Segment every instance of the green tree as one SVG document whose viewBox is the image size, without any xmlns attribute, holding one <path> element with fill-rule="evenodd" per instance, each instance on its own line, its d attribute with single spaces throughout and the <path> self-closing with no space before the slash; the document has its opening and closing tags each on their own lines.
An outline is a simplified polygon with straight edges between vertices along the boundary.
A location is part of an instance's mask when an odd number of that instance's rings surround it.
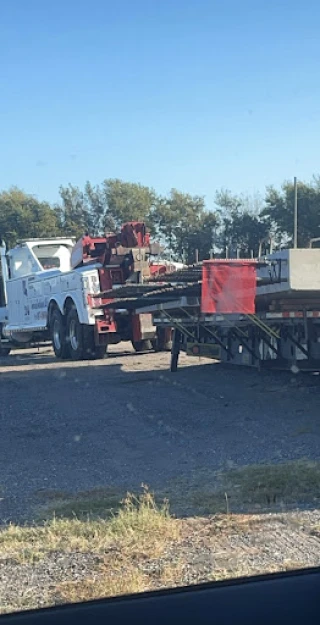
<svg viewBox="0 0 320 625">
<path fill-rule="evenodd" d="M 269 228 L 268 223 L 261 220 L 256 216 L 246 211 L 233 214 L 230 221 L 225 220 L 225 229 L 226 245 L 239 255 L 242 258 L 247 258 L 251 256 L 257 257 L 259 252 L 260 243 L 269 237 Z"/>
<path fill-rule="evenodd" d="M 159 198 L 152 213 L 152 219 L 154 224 L 154 228 L 157 233 L 165 242 L 176 258 L 190 263 L 194 262 L 196 248 L 199 253 L 199 258 L 204 258 L 208 257 L 212 246 L 213 234 L 213 229 L 217 223 L 217 217 L 213 212 L 206 211 L 205 207 L 204 198 L 200 196 L 194 196 L 172 189 L 168 197 Z"/>
<path fill-rule="evenodd" d="M 276 242 L 280 245 L 292 245 L 293 241 L 294 209 L 294 185 L 290 182 L 284 182 L 280 190 L 276 189 L 272 186 L 267 187 L 265 201 L 266 205 L 261 214 L 271 222 Z M 320 237 L 320 178 L 315 176 L 310 183 L 299 183 L 297 191 L 298 201 L 298 246 L 303 247 L 308 245 L 310 239 L 316 237 Z"/>
<path fill-rule="evenodd" d="M 221 248 L 225 253 L 226 247 L 232 255 L 236 254 L 243 258 L 258 255 L 260 243 L 269 236 L 270 228 L 270 220 L 265 216 L 261 216 L 261 205 L 255 196 L 253 199 L 248 196 L 233 196 L 229 190 L 222 190 L 216 193 L 215 202 L 218 207 L 221 219 L 221 225 L 219 233 L 219 239 Z"/>
<path fill-rule="evenodd" d="M 112 231 L 116 230 L 116 220 L 109 209 L 108 202 L 108 198 L 106 193 L 106 189 L 104 185 L 100 186 L 98 185 L 94 186 L 88 181 L 85 186 L 84 197 L 87 211 L 90 216 L 91 228 L 91 234 L 100 235 L 107 231 Z"/>
<path fill-rule="evenodd" d="M 118 230 L 124 222 L 129 221 L 141 220 L 146 222 L 147 226 L 152 227 L 151 213 L 156 197 L 153 190 L 139 184 L 125 182 L 117 179 L 107 179 L 100 185 L 93 186 L 88 180 L 83 191 L 70 184 L 65 187 L 60 187 L 61 204 L 55 208 L 60 221 L 61 227 L 68 234 L 79 237 L 88 232 L 92 235 L 101 235 L 106 231 Z"/>
<path fill-rule="evenodd" d="M 104 220 L 105 226 L 111 225 L 119 229 L 123 222 L 132 221 L 144 221 L 149 228 L 153 227 L 152 212 L 156 199 L 156 195 L 153 189 L 143 185 L 136 183 L 125 182 L 118 179 L 108 179 L 103 182 L 103 190 L 105 201 L 105 209 Z"/>
<path fill-rule="evenodd" d="M 0 192 L 0 237 L 5 241 L 8 248 L 16 244 L 18 239 L 29 238 L 37 238 L 57 236 L 61 234 L 59 220 L 57 214 L 47 202 L 42 202 L 38 200 L 33 195 L 27 194 L 17 187 L 13 187 L 6 191 Z"/>
<path fill-rule="evenodd" d="M 204 210 L 200 214 L 198 222 L 193 231 L 189 236 L 188 249 L 188 260 L 192 263 L 196 257 L 196 250 L 197 250 L 199 262 L 200 261 L 210 258 L 211 251 L 215 248 L 217 233 L 219 222 L 217 214 L 212 211 Z"/>
<path fill-rule="evenodd" d="M 56 212 L 58 216 L 61 230 L 64 232 L 65 236 L 73 236 L 79 239 L 86 231 L 91 233 L 94 227 L 93 220 L 86 201 L 85 194 L 77 187 L 70 184 L 65 187 L 61 186 L 59 190 L 61 201 L 61 205 L 56 207 Z"/>
</svg>

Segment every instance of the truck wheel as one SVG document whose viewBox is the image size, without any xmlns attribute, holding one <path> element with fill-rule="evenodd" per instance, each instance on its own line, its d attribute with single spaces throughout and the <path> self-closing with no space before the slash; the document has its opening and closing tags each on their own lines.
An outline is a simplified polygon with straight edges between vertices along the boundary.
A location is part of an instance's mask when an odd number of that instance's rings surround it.
<svg viewBox="0 0 320 625">
<path fill-rule="evenodd" d="M 67 333 L 66 333 L 71 359 L 76 361 L 81 360 L 85 357 L 84 342 L 84 334 L 82 326 L 79 321 L 78 315 L 76 309 L 72 308 L 69 312 L 67 318 Z"/>
<path fill-rule="evenodd" d="M 50 329 L 51 339 L 54 351 L 56 357 L 60 359 L 67 359 L 69 356 L 68 344 L 66 338 L 65 324 L 64 319 L 62 315 L 59 310 L 55 309 L 51 314 L 50 323 Z"/>
<path fill-rule="evenodd" d="M 138 341 L 132 341 L 132 345 L 134 349 L 136 352 L 140 352 L 151 351 L 152 349 L 152 342 L 149 340 L 142 340 Z"/>
<path fill-rule="evenodd" d="M 80 324 L 76 309 L 72 308 L 69 312 L 67 318 L 67 339 L 69 347 L 69 352 L 72 360 L 76 361 L 88 359 L 89 360 L 98 359 L 102 359 L 106 352 L 106 346 L 96 346 L 94 342 L 94 328 L 91 326 Z"/>
</svg>

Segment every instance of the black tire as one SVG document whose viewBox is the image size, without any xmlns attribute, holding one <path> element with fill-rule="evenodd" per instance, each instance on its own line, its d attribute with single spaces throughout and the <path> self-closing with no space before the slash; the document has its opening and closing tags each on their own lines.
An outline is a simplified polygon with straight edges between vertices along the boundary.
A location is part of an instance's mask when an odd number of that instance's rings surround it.
<svg viewBox="0 0 320 625">
<path fill-rule="evenodd" d="M 83 360 L 102 359 L 106 352 L 106 346 L 95 346 L 94 339 L 94 327 L 83 324 L 80 323 L 76 309 L 72 308 L 69 312 L 67 318 L 67 339 L 69 347 L 70 358 L 75 361 Z"/>
<path fill-rule="evenodd" d="M 50 317 L 50 332 L 53 349 L 56 357 L 60 359 L 67 359 L 69 355 L 68 343 L 66 337 L 66 333 L 65 320 L 63 316 L 58 309 L 54 309 Z"/>
<path fill-rule="evenodd" d="M 132 345 L 134 349 L 136 352 L 140 352 L 151 351 L 153 347 L 152 344 L 151 340 L 143 340 L 139 341 L 132 341 Z"/>
<path fill-rule="evenodd" d="M 85 343 L 86 343 L 84 335 L 83 326 L 80 324 L 77 312 L 75 308 L 71 308 L 69 312 L 67 317 L 66 332 L 66 339 L 68 343 L 69 353 L 72 360 L 77 361 L 81 360 L 85 358 Z"/>
</svg>

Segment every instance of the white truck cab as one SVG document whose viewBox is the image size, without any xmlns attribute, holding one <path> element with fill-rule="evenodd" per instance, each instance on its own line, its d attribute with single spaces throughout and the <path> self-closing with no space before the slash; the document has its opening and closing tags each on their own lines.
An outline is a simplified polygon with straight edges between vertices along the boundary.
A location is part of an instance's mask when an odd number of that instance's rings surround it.
<svg viewBox="0 0 320 625">
<path fill-rule="evenodd" d="M 50 326 L 50 315 L 55 309 L 55 317 L 66 315 L 66 306 L 72 306 L 76 311 L 79 323 L 94 326 L 96 312 L 90 309 L 87 295 L 99 291 L 99 278 L 96 267 L 71 269 L 71 254 L 75 241 L 71 238 L 58 238 L 56 239 L 38 239 L 19 241 L 17 245 L 6 253 L 5 246 L 1 245 L 2 300 L 0 310 L 0 318 L 2 342 L 2 352 L 5 348 L 5 342 L 9 340 L 16 345 L 21 345 L 48 339 L 52 330 Z"/>
</svg>

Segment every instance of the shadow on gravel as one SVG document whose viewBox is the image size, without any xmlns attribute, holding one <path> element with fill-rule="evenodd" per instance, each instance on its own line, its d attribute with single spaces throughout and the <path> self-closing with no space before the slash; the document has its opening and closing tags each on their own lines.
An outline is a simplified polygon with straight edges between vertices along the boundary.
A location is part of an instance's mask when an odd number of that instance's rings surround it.
<svg viewBox="0 0 320 625">
<path fill-rule="evenodd" d="M 129 368 L 136 360 L 133 354 L 117 353 L 98 363 L 57 363 L 51 352 L 6 358 L 6 368 L 0 372 L 0 425 L 1 429 L 0 450 L 0 515 L 6 521 L 20 522 L 61 518 L 108 517 L 116 512 L 126 492 L 139 493 L 143 482 L 154 492 L 157 502 L 168 498 L 173 514 L 182 517 L 218 514 L 260 514 L 265 511 L 319 506 L 320 465 L 318 461 L 320 446 L 319 377 L 238 369 L 212 364 L 182 366 L 175 375 L 164 369 L 149 369 L 147 355 L 140 355 L 143 370 Z"/>
<path fill-rule="evenodd" d="M 7 357 L 0 357 L 0 368 L 5 368 L 10 369 L 17 366 L 21 366 L 41 364 L 52 363 L 57 362 L 55 357 L 51 349 L 47 349 L 49 350 L 33 351 L 34 352 L 26 351 L 25 354 L 22 350 L 17 353 L 13 352 Z"/>
<path fill-rule="evenodd" d="M 56 366 L 61 366 L 61 364 L 56 358 L 50 348 L 47 350 L 41 350 L 30 353 L 30 351 L 14 353 L 14 352 L 8 357 L 0 357 L 0 368 L 5 368 L 9 370 L 16 367 L 31 366 L 38 365 L 53 364 Z M 126 357 L 134 358 L 146 355 L 146 353 L 138 353 L 128 350 L 122 350 L 124 351 L 111 352 L 104 358 L 108 360 Z M 73 366 L 77 366 L 77 363 L 68 363 Z"/>
</svg>

